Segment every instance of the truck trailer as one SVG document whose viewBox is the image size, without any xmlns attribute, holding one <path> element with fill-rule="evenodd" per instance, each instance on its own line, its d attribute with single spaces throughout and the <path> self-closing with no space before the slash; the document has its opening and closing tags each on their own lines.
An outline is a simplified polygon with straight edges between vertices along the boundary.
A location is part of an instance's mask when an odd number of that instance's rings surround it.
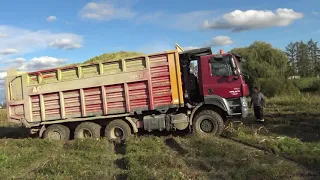
<svg viewBox="0 0 320 180">
<path fill-rule="evenodd" d="M 248 114 L 248 105 L 246 97 L 250 93 L 239 63 L 245 60 L 238 55 L 230 52 L 213 54 L 210 48 L 202 48 L 185 51 L 176 43 L 176 49 L 159 53 L 125 59 L 100 61 L 100 62 L 76 65 L 23 73 L 13 69 L 8 70 L 5 81 L 8 121 L 21 123 L 26 127 L 30 129 L 30 133 L 36 135 L 40 138 L 63 140 L 87 138 L 99 138 L 104 136 L 111 140 L 123 140 L 140 131 L 165 131 L 188 130 L 197 134 L 210 134 L 218 136 L 222 133 L 227 120 L 245 118 Z M 197 74 L 190 67 L 193 61 L 197 63 Z"/>
</svg>

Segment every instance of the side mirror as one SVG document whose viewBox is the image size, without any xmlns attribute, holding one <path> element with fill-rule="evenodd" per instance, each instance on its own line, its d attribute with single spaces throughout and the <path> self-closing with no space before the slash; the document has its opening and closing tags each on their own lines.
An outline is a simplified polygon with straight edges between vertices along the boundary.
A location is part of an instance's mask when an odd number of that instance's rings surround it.
<svg viewBox="0 0 320 180">
<path fill-rule="evenodd" d="M 239 70 L 237 69 L 234 70 L 234 75 L 237 76 L 241 75 L 240 74 Z"/>
<path fill-rule="evenodd" d="M 235 77 L 233 78 L 236 80 L 240 77 L 240 73 L 238 69 L 235 69 L 234 72 L 233 72 Z"/>
<path fill-rule="evenodd" d="M 238 60 L 241 62 L 245 63 L 246 61 L 246 59 L 242 57 Z"/>
<path fill-rule="evenodd" d="M 232 68 L 236 70 L 236 67 L 235 60 L 232 56 L 230 59 L 232 67 Z"/>
<path fill-rule="evenodd" d="M 236 61 L 235 63 L 236 60 L 232 57 L 230 58 L 232 69 L 234 69 L 234 75 L 240 75 L 239 69 L 236 67 Z"/>
</svg>

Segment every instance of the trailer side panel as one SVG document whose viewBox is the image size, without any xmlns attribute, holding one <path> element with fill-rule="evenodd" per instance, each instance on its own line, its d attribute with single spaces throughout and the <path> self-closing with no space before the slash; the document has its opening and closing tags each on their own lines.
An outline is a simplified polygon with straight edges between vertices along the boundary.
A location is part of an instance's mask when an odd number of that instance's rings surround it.
<svg viewBox="0 0 320 180">
<path fill-rule="evenodd" d="M 28 122 L 38 122 L 68 119 L 83 117 L 102 116 L 124 113 L 129 113 L 174 107 L 178 107 L 184 104 L 183 97 L 179 58 L 177 51 L 171 51 L 169 52 L 154 54 L 143 57 L 96 63 L 45 70 L 17 75 L 17 73 L 8 73 L 6 86 L 8 95 L 7 99 L 9 118 L 18 120 L 24 119 Z"/>
</svg>

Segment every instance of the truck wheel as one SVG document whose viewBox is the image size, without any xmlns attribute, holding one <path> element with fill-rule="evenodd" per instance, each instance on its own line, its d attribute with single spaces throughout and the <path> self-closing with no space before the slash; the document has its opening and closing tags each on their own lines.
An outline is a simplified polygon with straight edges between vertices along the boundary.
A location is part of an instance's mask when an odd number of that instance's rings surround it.
<svg viewBox="0 0 320 180">
<path fill-rule="evenodd" d="M 219 114 L 214 111 L 210 110 L 204 110 L 199 113 L 198 113 L 194 119 L 193 124 L 193 130 L 195 134 L 210 134 L 218 136 L 223 132 L 224 124 L 224 122 L 222 118 Z"/>
<path fill-rule="evenodd" d="M 52 124 L 54 125 L 50 125 L 44 132 L 43 137 L 46 139 L 55 140 L 59 140 L 68 141 L 70 138 L 70 131 L 68 127 L 60 124 Z"/>
<path fill-rule="evenodd" d="M 119 119 L 118 119 L 111 121 L 106 127 L 105 131 L 105 135 L 109 140 L 113 140 L 118 141 L 125 140 L 129 137 L 131 136 L 131 129 L 129 125 L 123 120 Z"/>
<path fill-rule="evenodd" d="M 100 138 L 101 132 L 101 126 L 98 124 L 91 122 L 84 122 L 82 123 L 76 127 L 74 134 L 75 139 L 93 138 Z"/>
</svg>

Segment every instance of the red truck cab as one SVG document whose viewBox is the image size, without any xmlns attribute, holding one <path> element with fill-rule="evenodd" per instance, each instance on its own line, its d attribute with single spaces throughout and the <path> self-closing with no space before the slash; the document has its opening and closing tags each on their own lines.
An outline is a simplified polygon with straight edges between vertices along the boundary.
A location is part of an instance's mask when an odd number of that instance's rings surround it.
<svg viewBox="0 0 320 180">
<path fill-rule="evenodd" d="M 237 118 L 245 118 L 248 114 L 248 103 L 246 98 L 249 94 L 248 86 L 245 81 L 244 76 L 241 69 L 240 62 L 245 62 L 245 59 L 238 55 L 230 52 L 226 53 L 220 52 L 220 54 L 212 54 L 210 47 L 201 49 L 191 50 L 182 52 L 181 62 L 182 60 L 182 70 L 185 66 L 184 76 L 183 78 L 185 87 L 187 96 L 187 100 L 191 105 L 195 106 L 195 109 L 203 107 L 205 105 L 214 105 L 211 107 L 220 107 L 218 108 L 224 112 L 219 113 L 224 119 L 228 117 Z M 188 74 L 186 66 L 190 66 L 192 60 L 197 62 L 197 78 L 191 73 Z M 197 86 L 197 88 L 193 87 Z"/>
<path fill-rule="evenodd" d="M 246 98 L 249 94 L 248 87 L 244 79 L 241 69 L 240 65 L 241 57 L 235 55 L 231 53 L 224 53 L 222 54 L 218 54 L 206 56 L 202 56 L 199 62 L 199 77 L 200 93 L 204 98 L 204 102 L 212 101 L 209 99 L 220 97 L 223 99 L 227 100 L 229 108 L 227 107 L 229 115 L 241 115 L 242 117 L 246 117 L 248 113 Z"/>
<path fill-rule="evenodd" d="M 199 64 L 200 72 L 199 77 L 199 81 L 201 85 L 200 87 L 201 89 L 200 93 L 204 96 L 217 95 L 226 98 L 236 98 L 240 96 L 248 96 L 248 87 L 245 83 L 244 79 L 241 73 L 240 67 L 238 63 L 238 59 L 234 55 L 230 53 L 226 53 L 224 54 L 220 54 L 208 56 L 204 56 L 200 59 Z"/>
</svg>

